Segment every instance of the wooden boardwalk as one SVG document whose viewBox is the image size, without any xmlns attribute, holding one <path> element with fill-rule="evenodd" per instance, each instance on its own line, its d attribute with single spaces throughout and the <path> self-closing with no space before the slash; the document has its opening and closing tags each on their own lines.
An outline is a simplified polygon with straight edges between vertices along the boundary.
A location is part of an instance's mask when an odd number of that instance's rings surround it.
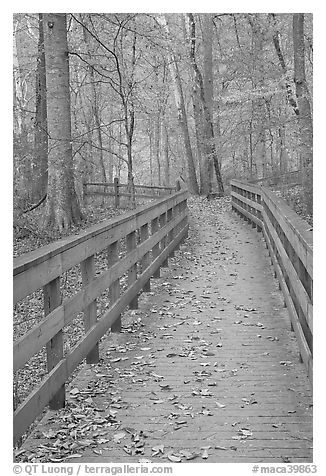
<svg viewBox="0 0 326 476">
<path fill-rule="evenodd" d="M 140 296 L 139 310 L 126 312 L 121 333 L 112 335 L 100 344 L 102 357 L 99 364 L 85 366 L 68 389 L 67 408 L 56 412 L 49 412 L 22 447 L 26 455 L 34 453 L 37 461 L 90 462 L 97 463 L 150 461 L 154 463 L 187 462 L 195 463 L 252 462 L 312 462 L 312 393 L 304 365 L 300 362 L 298 348 L 266 249 L 260 235 L 229 210 L 219 210 L 206 204 L 201 209 L 191 214 L 189 238 L 152 286 L 152 292 Z"/>
</svg>

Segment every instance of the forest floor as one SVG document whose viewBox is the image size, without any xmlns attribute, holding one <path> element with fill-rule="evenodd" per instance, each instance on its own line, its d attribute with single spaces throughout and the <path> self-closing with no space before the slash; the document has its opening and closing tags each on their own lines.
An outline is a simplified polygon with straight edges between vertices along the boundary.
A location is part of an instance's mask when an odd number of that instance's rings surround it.
<svg viewBox="0 0 326 476">
<path fill-rule="evenodd" d="M 100 343 L 100 363 L 95 365 L 84 365 L 67 388 L 67 403 L 65 408 L 57 412 L 49 411 L 15 454 L 15 460 L 23 462 L 151 462 L 156 463 L 195 462 L 312 462 L 312 401 L 311 388 L 303 365 L 299 360 L 298 348 L 268 255 L 260 234 L 231 212 L 229 199 L 208 200 L 197 198 L 189 200 L 190 216 L 189 237 L 169 262 L 169 268 L 161 269 L 161 278 L 151 280 L 151 293 L 141 294 L 138 311 L 126 311 L 123 317 L 121 334 L 108 334 Z"/>
</svg>

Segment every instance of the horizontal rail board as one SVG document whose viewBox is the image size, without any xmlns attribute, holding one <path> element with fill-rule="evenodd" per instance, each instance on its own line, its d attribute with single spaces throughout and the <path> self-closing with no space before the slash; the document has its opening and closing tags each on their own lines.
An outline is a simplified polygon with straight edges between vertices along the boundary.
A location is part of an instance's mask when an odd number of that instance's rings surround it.
<svg viewBox="0 0 326 476">
<path fill-rule="evenodd" d="M 244 203 L 245 203 L 251 207 L 254 208 L 259 211 L 262 211 L 262 205 L 259 203 L 241 195 L 236 192 L 232 191 L 231 190 L 231 195 Z"/>
<path fill-rule="evenodd" d="M 187 191 L 181 191 L 153 203 L 147 206 L 139 207 L 132 212 L 128 212 L 123 216 L 92 227 L 86 231 L 74 237 L 68 238 L 25 255 L 14 260 L 14 303 L 37 290 L 90 256 L 105 249 L 108 245 L 120 239 L 129 233 L 136 230 L 156 217 L 187 199 Z"/>
<path fill-rule="evenodd" d="M 284 279 L 283 273 L 278 262 L 271 244 L 271 242 L 265 227 L 264 225 L 263 229 L 264 237 L 270 252 L 271 259 L 279 281 L 292 324 L 296 337 L 302 359 L 306 367 L 309 379 L 312 384 L 313 377 L 312 354 L 310 350 L 301 326 L 296 310 Z"/>
<path fill-rule="evenodd" d="M 113 182 L 88 182 L 83 184 L 85 185 L 84 186 L 95 186 L 114 187 L 114 186 L 121 187 L 127 187 L 130 185 L 126 184 L 122 184 L 120 183 L 116 184 Z M 175 191 L 175 187 L 161 186 L 152 186 L 146 185 L 134 184 L 134 188 L 141 188 L 146 189 L 157 190 L 155 189 L 162 190 Z"/>
<path fill-rule="evenodd" d="M 259 227 L 262 227 L 263 223 L 259 218 L 254 215 L 253 215 L 248 211 L 236 203 L 234 201 L 232 204 L 232 207 L 236 208 L 237 210 L 248 218 L 252 221 L 256 223 Z"/>
<path fill-rule="evenodd" d="M 238 180 L 232 180 L 231 182 L 231 186 L 234 185 L 239 188 L 250 192 L 255 194 L 260 195 L 262 194 L 262 190 L 261 186 L 251 185 L 253 184 L 244 183 Z"/>
<path fill-rule="evenodd" d="M 155 259 L 142 273 L 138 278 L 123 294 L 101 318 L 90 328 L 83 338 L 66 357 L 59 362 L 49 373 L 41 383 L 17 409 L 14 413 L 14 437 L 16 441 L 27 429 L 37 416 L 43 410 L 50 400 L 92 348 L 97 341 L 103 336 L 130 302 L 141 290 L 149 279 L 160 266 L 185 237 L 188 231 L 188 224 L 185 224 L 172 241 L 161 252 Z"/>
<path fill-rule="evenodd" d="M 135 193 L 119 192 L 119 197 L 127 197 L 146 198 L 156 198 L 160 197 L 160 195 L 140 193 Z M 112 192 L 94 191 L 88 191 L 84 194 L 87 196 L 97 195 L 114 197 L 117 195 L 116 194 Z"/>
<path fill-rule="evenodd" d="M 307 224 L 292 210 L 286 204 L 281 202 L 277 197 L 272 196 L 270 192 L 264 189 L 264 202 L 281 226 L 284 233 L 306 268 L 309 275 L 312 279 L 313 273 L 313 241 L 312 234 L 306 230 Z"/>
<path fill-rule="evenodd" d="M 122 276 L 136 263 L 152 249 L 154 245 L 160 242 L 164 236 L 167 236 L 171 230 L 180 224 L 186 216 L 186 211 L 184 210 L 145 241 L 138 245 L 136 249 L 129 253 L 106 271 L 99 276 L 95 277 L 88 285 L 84 287 L 72 297 L 66 300 L 57 308 L 53 311 L 14 344 L 14 361 L 13 366 L 15 371 L 19 369 L 55 335 L 58 331 L 71 322 L 74 317 L 93 301 L 113 283 Z"/>
<path fill-rule="evenodd" d="M 266 227 L 267 227 L 280 256 L 284 269 L 290 280 L 291 286 L 296 296 L 298 302 L 304 314 L 305 314 L 308 326 L 312 333 L 313 329 L 313 323 L 312 308 L 309 297 L 303 285 L 298 279 L 296 271 L 292 263 L 285 250 L 281 241 L 269 219 L 265 211 L 263 213 L 263 219 Z"/>
</svg>

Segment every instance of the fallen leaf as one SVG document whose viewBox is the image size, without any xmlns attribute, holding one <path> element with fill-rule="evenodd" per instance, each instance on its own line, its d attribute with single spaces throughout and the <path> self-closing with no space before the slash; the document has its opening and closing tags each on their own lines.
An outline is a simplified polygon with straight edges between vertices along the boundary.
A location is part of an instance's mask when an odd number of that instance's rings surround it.
<svg viewBox="0 0 326 476">
<path fill-rule="evenodd" d="M 80 453 L 75 453 L 72 455 L 66 456 L 67 459 L 76 458 L 81 458 L 83 455 Z M 52 461 L 55 459 L 53 458 L 51 461 Z"/>
<path fill-rule="evenodd" d="M 116 443 L 120 443 L 120 440 L 124 438 L 126 435 L 126 433 L 124 432 L 120 432 L 115 434 L 114 433 L 113 438 Z"/>
<path fill-rule="evenodd" d="M 218 408 L 223 408 L 227 406 L 223 404 L 222 404 L 219 402 L 215 402 Z"/>
<path fill-rule="evenodd" d="M 171 388 L 169 384 L 159 384 L 159 386 L 160 386 L 162 390 L 171 390 Z"/>
<path fill-rule="evenodd" d="M 51 439 L 56 437 L 58 432 L 59 431 L 55 431 L 52 429 L 50 429 L 47 431 L 42 432 L 43 436 L 46 438 Z"/>
<path fill-rule="evenodd" d="M 74 388 L 70 391 L 70 395 L 73 396 L 74 396 L 80 393 L 79 389 L 76 387 Z"/>
<path fill-rule="evenodd" d="M 187 460 L 191 460 L 194 459 L 200 455 L 200 453 L 192 452 L 191 452 L 187 450 L 181 450 L 180 452 Z"/>
<path fill-rule="evenodd" d="M 164 376 L 159 375 L 153 372 L 151 374 L 154 378 L 159 379 L 164 379 Z"/>
<path fill-rule="evenodd" d="M 173 462 L 180 462 L 182 461 L 181 457 L 177 456 L 175 456 L 172 454 L 168 454 L 167 456 L 170 461 Z"/>
<path fill-rule="evenodd" d="M 163 455 L 164 451 L 164 445 L 162 444 L 160 445 L 154 446 L 152 449 L 152 451 L 156 454 L 162 453 Z"/>
</svg>

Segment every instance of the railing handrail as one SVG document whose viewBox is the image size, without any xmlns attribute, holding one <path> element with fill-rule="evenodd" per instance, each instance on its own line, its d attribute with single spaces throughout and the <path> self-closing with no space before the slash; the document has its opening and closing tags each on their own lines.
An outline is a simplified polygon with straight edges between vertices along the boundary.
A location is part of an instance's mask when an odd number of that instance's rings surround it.
<svg viewBox="0 0 326 476">
<path fill-rule="evenodd" d="M 165 186 L 153 186 L 137 184 L 132 185 L 136 188 L 152 189 L 175 191 L 177 187 Z M 97 186 L 110 187 L 114 187 L 116 183 L 112 182 L 84 182 L 85 187 L 86 186 Z M 128 187 L 128 184 L 124 184 L 119 182 L 117 184 L 118 187 Z"/>
<path fill-rule="evenodd" d="M 301 172 L 301 170 L 294 170 L 292 171 L 285 172 L 281 174 L 277 174 L 271 175 L 265 177 L 252 179 L 248 179 L 248 182 L 252 184 L 256 184 L 270 180 L 281 179 L 279 178 L 291 176 L 297 174 L 299 175 Z"/>
<path fill-rule="evenodd" d="M 183 195 L 187 195 L 187 190 L 183 190 L 146 205 L 140 206 L 133 210 L 122 215 L 91 226 L 77 235 L 63 238 L 52 243 L 41 247 L 36 250 L 26 253 L 21 256 L 14 258 L 13 273 L 14 276 L 31 267 L 76 246 L 77 245 L 129 221 L 132 218 L 136 218 L 140 216 L 144 213 L 154 209 L 173 200 L 177 197 Z"/>
</svg>

